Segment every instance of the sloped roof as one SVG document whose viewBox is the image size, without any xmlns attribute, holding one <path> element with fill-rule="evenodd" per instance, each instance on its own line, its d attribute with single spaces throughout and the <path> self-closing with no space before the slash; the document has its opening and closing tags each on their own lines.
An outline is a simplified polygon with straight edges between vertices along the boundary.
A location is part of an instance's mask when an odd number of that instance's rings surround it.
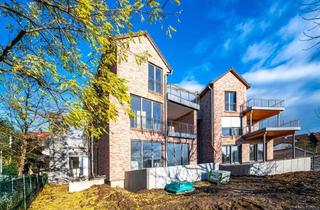
<svg viewBox="0 0 320 210">
<path fill-rule="evenodd" d="M 251 87 L 249 83 L 239 74 L 234 70 L 236 69 L 231 68 L 223 74 L 218 77 L 210 82 L 204 89 L 204 90 L 201 91 L 200 96 L 201 96 L 209 89 L 209 85 L 210 86 L 216 82 L 230 72 L 231 73 L 240 81 L 245 85 L 248 90 Z"/>
<path fill-rule="evenodd" d="M 167 67 L 169 69 L 170 73 L 172 73 L 172 69 L 168 62 L 165 58 L 164 56 L 150 35 L 147 31 L 139 31 L 141 32 L 136 32 L 128 34 L 123 34 L 118 36 L 117 39 L 125 39 L 134 37 L 145 36 L 149 41 L 152 45 L 156 51 L 157 53 L 160 57 Z"/>
</svg>

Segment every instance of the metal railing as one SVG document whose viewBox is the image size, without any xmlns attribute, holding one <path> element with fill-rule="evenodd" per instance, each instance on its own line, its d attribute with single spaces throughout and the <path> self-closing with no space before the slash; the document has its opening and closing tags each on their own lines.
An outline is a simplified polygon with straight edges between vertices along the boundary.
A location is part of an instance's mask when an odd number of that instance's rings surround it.
<svg viewBox="0 0 320 210">
<path fill-rule="evenodd" d="M 160 132 L 163 131 L 163 124 L 162 120 L 158 119 L 151 118 L 145 117 L 140 115 L 130 119 L 130 127 L 133 128 L 137 128 L 145 130 L 160 131 Z"/>
<path fill-rule="evenodd" d="M 167 84 L 167 91 L 168 99 L 172 100 L 179 103 L 197 108 L 199 107 L 199 96 L 195 93 L 193 93 L 189 91 L 175 85 L 171 84 Z"/>
<path fill-rule="evenodd" d="M 242 111 L 246 110 L 249 107 L 267 107 L 269 108 L 274 107 L 279 108 L 284 107 L 284 100 L 278 99 L 265 99 L 257 98 L 253 98 L 251 99 L 250 99 L 246 102 L 240 106 L 241 110 Z"/>
<path fill-rule="evenodd" d="M 23 176 L 18 178 L 14 177 L 9 177 L 1 181 L 0 182 L 0 209 L 27 209 L 30 205 L 33 199 L 36 195 L 44 186 L 47 182 L 48 179 L 46 174 L 42 175 L 35 174 L 37 175 L 33 175 L 27 176 L 23 175 Z"/>
<path fill-rule="evenodd" d="M 196 131 L 195 133 L 194 125 L 187 123 L 176 121 L 168 121 L 168 136 L 186 138 L 193 138 L 193 140 L 196 136 Z"/>
<path fill-rule="evenodd" d="M 256 131 L 261 129 L 268 128 L 287 128 L 300 127 L 300 121 L 298 120 L 279 120 L 271 118 L 272 119 L 268 118 L 270 119 L 263 120 L 251 127 L 251 131 L 250 132 L 250 127 L 249 125 L 243 128 L 243 135 L 247 134 L 247 133 Z"/>
</svg>

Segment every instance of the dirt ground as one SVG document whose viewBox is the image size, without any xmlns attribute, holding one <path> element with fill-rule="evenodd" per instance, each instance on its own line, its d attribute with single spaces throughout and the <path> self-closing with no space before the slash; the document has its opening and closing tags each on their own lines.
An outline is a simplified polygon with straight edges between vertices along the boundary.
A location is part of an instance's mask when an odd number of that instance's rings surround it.
<svg viewBox="0 0 320 210">
<path fill-rule="evenodd" d="M 197 182 L 195 191 L 191 193 L 183 195 L 173 195 L 169 194 L 163 190 L 147 190 L 136 193 L 129 192 L 123 189 L 111 188 L 106 185 L 95 186 L 83 192 L 71 193 L 67 193 L 67 185 L 48 185 L 44 189 L 36 198 L 29 209 L 57 209 L 61 210 L 68 209 L 320 209 L 320 172 L 298 172 L 266 177 L 233 177 L 230 183 L 217 185 L 206 182 Z"/>
</svg>

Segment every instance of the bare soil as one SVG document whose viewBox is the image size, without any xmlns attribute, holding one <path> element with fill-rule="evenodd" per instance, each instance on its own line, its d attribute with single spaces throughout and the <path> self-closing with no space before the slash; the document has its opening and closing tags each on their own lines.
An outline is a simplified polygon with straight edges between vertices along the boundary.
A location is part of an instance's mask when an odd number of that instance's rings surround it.
<svg viewBox="0 0 320 210">
<path fill-rule="evenodd" d="M 85 191 L 76 193 L 67 193 L 67 185 L 49 185 L 40 193 L 32 204 L 30 209 L 130 209 L 320 209 L 320 172 L 299 172 L 265 177 L 233 177 L 230 183 L 217 185 L 207 182 L 197 182 L 195 191 L 191 193 L 182 195 L 173 195 L 168 193 L 163 190 L 146 190 L 135 193 L 129 192 L 123 189 L 111 188 L 106 185 L 95 186 Z"/>
</svg>

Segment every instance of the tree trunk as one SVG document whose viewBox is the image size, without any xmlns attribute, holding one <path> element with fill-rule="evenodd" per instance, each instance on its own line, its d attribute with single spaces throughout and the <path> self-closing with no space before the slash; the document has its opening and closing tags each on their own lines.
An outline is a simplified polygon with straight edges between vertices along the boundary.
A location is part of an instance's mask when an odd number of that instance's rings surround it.
<svg viewBox="0 0 320 210">
<path fill-rule="evenodd" d="M 27 140 L 24 138 L 22 138 L 21 151 L 19 166 L 18 172 L 18 176 L 22 176 L 24 171 L 25 163 L 26 159 L 27 145 Z"/>
</svg>

